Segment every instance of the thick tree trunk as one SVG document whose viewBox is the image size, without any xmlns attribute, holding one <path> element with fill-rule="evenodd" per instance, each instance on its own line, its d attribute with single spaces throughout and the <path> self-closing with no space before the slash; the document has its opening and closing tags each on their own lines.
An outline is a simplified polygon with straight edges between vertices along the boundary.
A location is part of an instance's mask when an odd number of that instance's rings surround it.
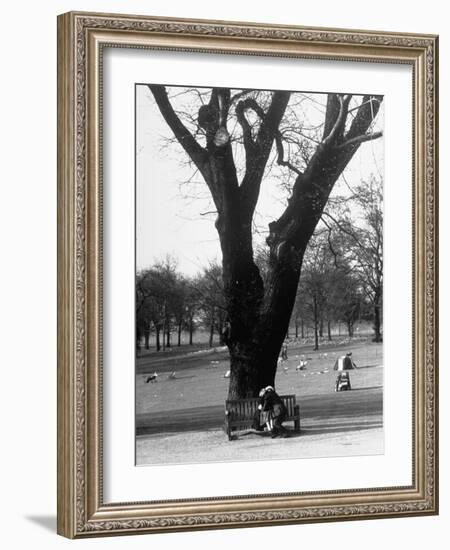
<svg viewBox="0 0 450 550">
<path fill-rule="evenodd" d="M 193 320 L 194 319 L 190 318 L 189 323 L 189 345 L 193 346 L 193 335 L 194 329 L 193 324 Z"/>
<path fill-rule="evenodd" d="M 354 325 L 353 320 L 348 320 L 347 323 L 348 336 L 351 338 L 353 337 L 354 331 Z"/>
<path fill-rule="evenodd" d="M 298 321 L 296 318 L 295 323 L 295 338 L 298 339 L 298 331 L 299 325 L 298 326 Z"/>
<path fill-rule="evenodd" d="M 223 312 L 222 309 L 219 309 L 218 316 L 217 330 L 219 337 L 219 345 L 221 346 L 225 345 L 224 328 L 223 316 Z"/>
<path fill-rule="evenodd" d="M 156 337 L 156 351 L 160 351 L 161 350 L 160 335 L 160 327 L 158 326 L 155 327 Z"/>
<path fill-rule="evenodd" d="M 324 322 L 323 317 L 320 317 L 319 332 L 320 339 L 321 338 L 323 338 L 324 324 Z"/>
<path fill-rule="evenodd" d="M 327 323 L 328 340 L 331 341 L 332 341 L 331 325 L 331 321 L 329 319 Z"/>
<path fill-rule="evenodd" d="M 213 306 L 210 314 L 211 314 L 210 324 L 209 339 L 209 346 L 210 348 L 213 347 L 214 331 L 214 321 L 215 309 Z"/>
<path fill-rule="evenodd" d="M 167 348 L 171 348 L 171 328 L 170 321 L 167 322 L 166 333 L 166 346 Z"/>
<path fill-rule="evenodd" d="M 314 295 L 313 300 L 313 310 L 314 332 L 314 349 L 316 352 L 319 348 L 319 321 L 318 310 L 317 299 L 316 295 Z"/>
<path fill-rule="evenodd" d="M 302 317 L 301 322 L 301 338 L 304 339 L 305 337 L 304 325 L 304 321 Z"/>
<path fill-rule="evenodd" d="M 269 385 L 274 386 L 278 359 L 281 347 L 285 339 L 295 300 L 301 266 L 302 255 L 297 252 L 291 258 L 291 250 L 282 261 L 274 255 L 270 261 L 270 276 L 267 282 L 264 300 L 262 294 L 262 281 L 258 272 L 250 266 L 245 286 L 248 289 L 236 305 L 236 319 L 230 314 L 231 334 L 227 343 L 231 358 L 231 370 L 229 398 L 255 397 L 263 387 Z M 233 307 L 229 311 L 234 312 Z"/>
<path fill-rule="evenodd" d="M 137 327 L 136 329 L 136 349 L 137 353 L 139 353 L 141 349 L 141 334 L 139 329 Z"/>
<path fill-rule="evenodd" d="M 177 346 L 179 347 L 181 346 L 181 342 L 182 326 L 182 320 L 180 320 L 178 324 L 177 341 Z"/>
<path fill-rule="evenodd" d="M 381 291 L 377 290 L 375 294 L 374 307 L 374 336 L 373 341 L 378 343 L 382 342 L 381 323 Z"/>
<path fill-rule="evenodd" d="M 144 346 L 146 350 L 149 350 L 150 329 L 150 322 L 146 321 L 145 320 L 144 327 Z"/>
</svg>

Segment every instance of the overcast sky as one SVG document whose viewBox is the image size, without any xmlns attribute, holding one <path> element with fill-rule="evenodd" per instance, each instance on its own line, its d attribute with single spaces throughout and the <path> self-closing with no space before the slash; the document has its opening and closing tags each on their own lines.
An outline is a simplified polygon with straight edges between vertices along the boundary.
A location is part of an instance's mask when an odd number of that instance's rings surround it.
<svg viewBox="0 0 450 550">
<path fill-rule="evenodd" d="M 137 85 L 136 91 L 136 266 L 138 271 L 169 255 L 177 259 L 179 270 L 188 275 L 193 275 L 214 260 L 221 261 L 221 253 L 217 234 L 214 224 L 216 215 L 207 213 L 215 210 L 205 183 L 198 173 L 192 180 L 193 170 L 185 163 L 186 155 L 178 144 L 168 144 L 166 139 L 173 138 L 172 133 L 163 119 L 148 87 L 144 85 Z M 362 144 L 344 172 L 346 182 L 353 186 L 362 179 L 368 179 L 371 174 L 383 177 L 383 138 Z M 263 231 L 269 222 L 277 218 L 285 208 L 287 193 L 278 186 L 275 177 L 264 178 L 254 220 Z M 326 102 L 326 94 L 308 94 L 307 100 L 302 103 L 301 116 L 310 127 L 323 122 L 323 106 Z M 347 187 L 341 179 L 332 194 L 347 194 Z M 383 128 L 383 108 L 381 108 L 376 121 L 375 131 Z M 255 238 L 263 243 L 264 233 Z M 174 93 L 175 88 L 169 90 Z"/>
</svg>

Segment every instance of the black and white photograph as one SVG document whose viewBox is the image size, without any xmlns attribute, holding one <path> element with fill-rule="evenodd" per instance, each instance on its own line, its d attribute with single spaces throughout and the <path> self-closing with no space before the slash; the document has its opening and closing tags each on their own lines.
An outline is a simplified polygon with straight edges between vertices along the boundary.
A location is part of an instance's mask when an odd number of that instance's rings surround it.
<svg viewBox="0 0 450 550">
<path fill-rule="evenodd" d="M 383 453 L 383 96 L 349 93 L 197 87 L 142 83 L 135 85 L 136 162 L 136 463 L 140 465 L 374 455 Z"/>
</svg>

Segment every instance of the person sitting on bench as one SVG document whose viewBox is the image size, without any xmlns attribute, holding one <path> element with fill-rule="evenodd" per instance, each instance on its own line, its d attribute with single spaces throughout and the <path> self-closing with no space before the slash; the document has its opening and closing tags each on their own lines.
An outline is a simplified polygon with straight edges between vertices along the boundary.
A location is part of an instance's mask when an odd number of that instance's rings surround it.
<svg viewBox="0 0 450 550">
<path fill-rule="evenodd" d="M 260 403 L 258 409 L 263 412 L 268 413 L 269 418 L 267 423 L 270 429 L 272 438 L 279 437 L 288 437 L 288 431 L 282 426 L 282 422 L 285 420 L 287 412 L 284 403 L 278 394 L 277 394 L 272 386 L 266 386 L 260 393 Z"/>
</svg>

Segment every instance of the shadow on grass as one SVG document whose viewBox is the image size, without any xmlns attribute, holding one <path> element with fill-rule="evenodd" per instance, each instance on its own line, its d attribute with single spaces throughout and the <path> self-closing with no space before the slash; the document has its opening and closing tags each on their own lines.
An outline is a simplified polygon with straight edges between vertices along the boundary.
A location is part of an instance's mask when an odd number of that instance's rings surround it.
<svg viewBox="0 0 450 550">
<path fill-rule="evenodd" d="M 313 435 L 350 432 L 368 430 L 376 428 L 383 428 L 383 423 L 379 421 L 374 421 L 372 422 L 364 422 L 351 424 L 351 425 L 343 423 L 344 424 L 314 424 L 314 426 L 303 428 L 300 435 Z"/>
<path fill-rule="evenodd" d="M 354 388 L 353 387 L 351 391 L 358 391 L 371 390 L 382 389 L 383 386 L 370 386 L 368 387 Z"/>
<path fill-rule="evenodd" d="M 362 421 L 361 423 L 355 422 L 351 424 L 344 422 L 339 424 L 316 423 L 306 427 L 301 428 L 300 432 L 294 431 L 287 426 L 288 433 L 287 438 L 291 439 L 304 437 L 310 435 L 315 435 L 361 431 L 384 427 L 383 423 L 377 420 L 378 421 Z M 259 432 L 255 430 L 249 430 L 245 431 L 234 433 L 233 439 L 246 438 L 252 436 L 264 438 L 270 438 L 271 434 L 268 432 Z"/>
<path fill-rule="evenodd" d="M 193 431 L 199 431 L 222 428 L 224 421 L 224 405 L 216 405 L 212 406 L 197 407 L 170 411 L 163 411 L 152 413 L 138 415 L 136 419 L 136 436 L 149 435 L 155 435 L 159 433 L 183 433 Z"/>
<path fill-rule="evenodd" d="M 302 426 L 319 433 L 357 430 L 369 427 L 381 427 L 383 404 L 383 394 L 381 385 L 352 391 L 299 398 L 301 421 Z M 149 436 L 161 434 L 170 434 L 222 429 L 225 421 L 224 405 L 213 405 L 168 411 L 156 411 L 152 413 L 141 414 L 136 416 L 136 436 Z M 285 426 L 292 429 L 292 424 L 288 421 Z M 367 393 L 361 390 L 376 390 Z M 373 421 L 363 420 L 372 417 Z M 349 416 L 352 420 L 349 424 Z"/>
</svg>

